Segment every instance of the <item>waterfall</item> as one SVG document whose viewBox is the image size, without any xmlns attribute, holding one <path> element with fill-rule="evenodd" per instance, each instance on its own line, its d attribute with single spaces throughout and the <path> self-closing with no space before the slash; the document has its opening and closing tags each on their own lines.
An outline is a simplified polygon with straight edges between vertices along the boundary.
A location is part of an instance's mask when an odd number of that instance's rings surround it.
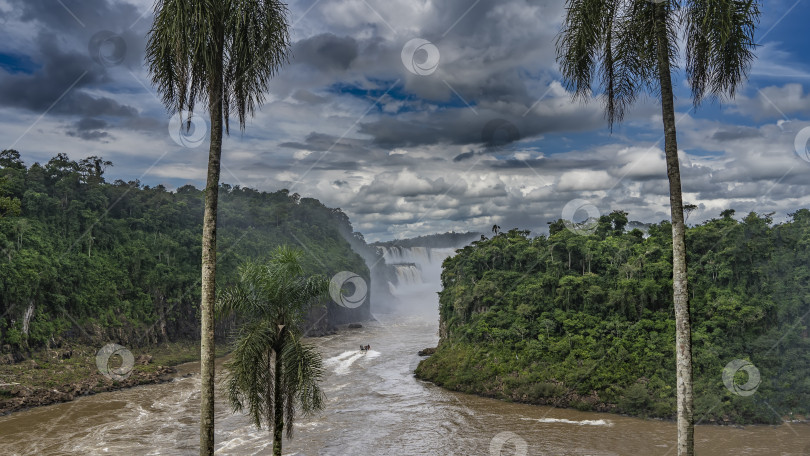
<svg viewBox="0 0 810 456">
<path fill-rule="evenodd" d="M 443 260 L 455 253 L 455 248 L 406 247 L 394 246 L 380 246 L 379 248 L 383 255 L 386 264 L 394 268 L 396 275 L 396 283 L 388 282 L 390 292 L 410 309 L 417 307 L 434 313 L 438 308 L 438 298 L 437 293 L 441 288 L 441 268 Z"/>
<path fill-rule="evenodd" d="M 33 315 L 34 309 L 34 301 L 30 299 L 29 304 L 24 315 L 22 323 L 22 333 L 27 336 L 29 331 L 29 326 L 30 320 Z"/>
<path fill-rule="evenodd" d="M 417 264 L 394 264 L 398 282 L 400 284 L 409 285 L 418 284 L 423 282 L 422 277 L 421 270 Z"/>
</svg>

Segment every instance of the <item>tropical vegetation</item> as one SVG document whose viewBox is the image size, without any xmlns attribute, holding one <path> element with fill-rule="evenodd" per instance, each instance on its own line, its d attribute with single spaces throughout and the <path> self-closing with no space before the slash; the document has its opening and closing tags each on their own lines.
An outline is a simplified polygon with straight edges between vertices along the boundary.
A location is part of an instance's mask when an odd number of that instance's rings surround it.
<svg viewBox="0 0 810 456">
<path fill-rule="evenodd" d="M 199 337 L 200 267 L 199 234 L 202 228 L 204 192 L 188 184 L 171 192 L 161 185 L 149 187 L 136 180 L 105 182 L 104 170 L 112 164 L 96 156 L 74 161 L 61 153 L 44 164 L 25 165 L 16 150 L 0 151 L 0 197 L 20 208 L 18 213 L 0 215 L 0 351 L 22 355 L 68 341 L 95 344 L 112 340 L 131 348 Z M 368 278 L 368 270 L 362 258 L 353 252 L 343 234 L 354 231 L 343 211 L 323 206 L 319 201 L 286 191 L 266 192 L 221 183 L 218 228 L 219 263 L 217 277 L 221 287 L 238 281 L 237 266 L 250 259 L 263 259 L 279 245 L 297 245 L 308 253 L 300 260 L 307 274 L 322 274 L 328 277 L 347 269 Z M 227 321 L 218 328 L 219 336 L 226 337 Z"/>
<path fill-rule="evenodd" d="M 550 224 L 550 235 L 533 237 L 517 228 L 471 244 L 444 262 L 440 300 L 440 341 L 436 353 L 419 364 L 416 375 L 451 389 L 509 400 L 672 419 L 676 417 L 675 319 L 672 292 L 672 229 L 668 221 L 628 231 L 627 213 L 618 210 L 601 217 L 591 235 L 584 235 L 560 220 Z M 770 215 L 751 213 L 737 220 L 733 210 L 724 210 L 721 216 L 688 228 L 685 233 L 694 344 L 695 411 L 698 423 L 776 423 L 810 415 L 810 210 L 800 209 L 787 222 L 774 224 Z M 724 368 L 737 358 L 754 364 L 762 382 L 749 384 L 745 372 L 737 372 L 730 390 L 723 380 Z"/>
<path fill-rule="evenodd" d="M 318 303 L 328 292 L 329 280 L 319 276 L 306 277 L 301 262 L 303 251 L 279 245 L 267 263 L 248 262 L 240 266 L 238 283 L 222 291 L 217 302 L 216 314 L 221 317 L 236 316 L 241 322 L 234 336 L 232 355 L 226 365 L 226 390 L 232 408 L 236 413 L 246 409 L 259 429 L 264 424 L 273 431 L 273 455 L 282 455 L 282 436 L 286 428 L 288 438 L 292 438 L 296 415 L 299 411 L 307 414 L 323 409 L 324 395 L 319 386 L 324 374 L 321 356 L 315 347 L 302 341 L 302 326 L 310 307 Z"/>
</svg>

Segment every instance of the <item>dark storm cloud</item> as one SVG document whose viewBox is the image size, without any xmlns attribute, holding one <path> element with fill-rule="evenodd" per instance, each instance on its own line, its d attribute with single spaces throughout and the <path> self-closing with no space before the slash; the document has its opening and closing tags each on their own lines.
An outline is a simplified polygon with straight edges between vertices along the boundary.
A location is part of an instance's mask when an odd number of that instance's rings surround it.
<svg viewBox="0 0 810 456">
<path fill-rule="evenodd" d="M 473 151 L 468 151 L 470 152 L 466 152 L 456 155 L 453 159 L 454 162 L 458 162 L 466 160 L 475 156 L 477 154 Z"/>
<path fill-rule="evenodd" d="M 43 29 L 55 34 L 75 40 L 76 50 L 89 55 L 91 39 L 100 31 L 109 31 L 123 41 L 126 50 L 122 64 L 131 68 L 138 68 L 143 62 L 145 35 L 151 22 L 151 9 L 144 10 L 124 1 L 90 0 L 62 0 L 58 2 L 51 0 L 9 0 L 13 7 L 20 12 L 20 21 L 38 25 Z"/>
<path fill-rule="evenodd" d="M 512 158 L 486 163 L 491 169 L 524 169 L 529 168 L 538 170 L 560 172 L 579 169 L 593 169 L 606 168 L 614 163 L 611 162 L 591 159 L 583 160 L 559 159 L 552 157 L 546 158 L 542 158 L 521 160 Z"/>
<path fill-rule="evenodd" d="M 76 130 L 81 131 L 97 130 L 105 127 L 109 124 L 101 119 L 93 118 L 84 118 L 75 123 Z"/>
<path fill-rule="evenodd" d="M 359 133 L 372 136 L 374 145 L 388 148 L 421 146 L 441 143 L 461 145 L 486 143 L 484 134 L 489 123 L 502 117 L 502 113 L 489 110 L 475 112 L 466 108 L 461 108 L 431 113 L 424 113 L 384 117 L 372 122 L 360 123 Z M 581 131 L 603 124 L 601 112 L 580 108 L 548 115 L 530 112 L 525 116 L 509 116 L 504 120 L 518 130 L 518 138 L 531 138 L 545 133 L 564 131 Z"/>
<path fill-rule="evenodd" d="M 370 240 L 454 229 L 486 229 L 493 225 L 547 230 L 545 222 L 558 219 L 566 202 L 581 198 L 593 202 L 603 214 L 615 209 L 629 210 L 632 218 L 656 222 L 668 218 L 666 173 L 660 144 L 652 147 L 662 134 L 657 102 L 641 100 L 628 114 L 627 120 L 610 138 L 600 102 L 573 103 L 560 83 L 553 45 L 566 4 L 558 0 L 502 0 L 415 2 L 408 0 L 322 0 L 318 2 L 290 2 L 295 41 L 290 62 L 273 78 L 267 102 L 243 137 L 234 134 L 226 140 L 227 179 L 268 191 L 285 186 L 345 210 Z M 0 105 L 42 114 L 75 83 L 51 111 L 59 133 L 87 141 L 87 149 L 122 150 L 116 170 L 144 171 L 143 157 L 133 153 L 145 138 L 160 148 L 167 140 L 167 120 L 143 69 L 143 52 L 151 17 L 151 0 L 30 0 L 5 0 L 13 6 L 13 35 L 22 48 L 0 48 Z M 792 119 L 779 125 L 783 132 L 739 126 L 729 117 L 705 123 L 688 116 L 678 127 L 685 160 L 682 169 L 685 198 L 711 212 L 735 198 L 752 206 L 758 194 L 767 206 L 772 200 L 794 201 L 806 194 L 806 175 L 810 168 L 793 151 L 793 138 L 805 124 L 792 116 L 809 112 L 810 98 L 801 84 L 778 85 L 739 96 L 728 112 L 782 119 L 773 104 Z M 435 73 L 416 75 L 401 62 L 402 47 L 412 38 L 425 38 L 441 52 Z M 168 179 L 189 179 L 204 184 L 205 158 L 197 149 L 182 157 L 172 153 L 170 166 L 155 167 Z M 503 127 L 486 140 L 488 124 L 498 120 Z M 123 48 L 104 57 L 103 47 L 123 42 Z M 704 217 L 696 211 L 689 222 Z M 19 114 L 10 109 L 5 119 Z M 112 146 L 96 147 L 107 140 Z"/>
<path fill-rule="evenodd" d="M 293 142 L 284 142 L 278 145 L 281 147 L 301 150 L 320 151 L 327 151 L 339 153 L 346 153 L 367 151 L 367 141 L 348 138 L 342 138 L 326 134 L 311 132 L 305 139 L 305 143 Z"/>
<path fill-rule="evenodd" d="M 89 141 L 96 141 L 107 142 L 103 140 L 110 138 L 111 136 L 110 134 L 104 131 L 97 130 L 87 131 L 82 131 L 70 130 L 66 132 L 70 136 L 77 137 Z"/>
<path fill-rule="evenodd" d="M 63 0 L 56 2 L 49 0 L 9 0 L 15 9 L 21 12 L 20 18 L 27 22 L 39 22 L 53 30 L 75 30 L 83 24 L 86 28 L 93 25 L 122 26 L 130 27 L 143 13 L 134 5 L 123 2 L 112 2 L 104 0 L 87 1 L 83 0 Z"/>
<path fill-rule="evenodd" d="M 111 137 L 107 130 L 121 126 L 143 130 L 165 127 L 165 122 L 141 118 L 138 109 L 111 96 L 98 93 L 113 92 L 118 84 L 110 71 L 117 66 L 139 70 L 142 64 L 146 28 L 149 24 L 150 14 L 144 21 L 143 12 L 126 2 L 64 0 L 60 2 L 45 0 L 12 0 L 17 19 L 32 30 L 31 48 L 24 51 L 32 54 L 26 57 L 37 65 L 23 72 L 8 68 L 0 73 L 0 105 L 27 110 L 35 113 L 80 118 L 66 131 L 68 135 L 87 140 L 102 141 Z"/>
<path fill-rule="evenodd" d="M 751 127 L 745 127 L 739 126 L 728 129 L 719 130 L 712 135 L 711 139 L 718 141 L 727 141 L 742 140 L 752 138 L 761 137 L 762 133 L 758 129 Z"/>
<path fill-rule="evenodd" d="M 292 63 L 308 64 L 324 72 L 347 69 L 358 55 L 358 44 L 352 37 L 338 37 L 330 33 L 326 33 L 302 40 L 295 43 L 292 50 Z"/>
<path fill-rule="evenodd" d="M 549 132 L 582 131 L 605 123 L 599 106 L 573 106 L 563 88 L 552 86 L 555 79 L 552 42 L 557 32 L 557 16 L 563 8 L 557 1 L 513 2 L 482 0 L 474 3 L 456 1 L 431 3 L 429 15 L 416 19 L 413 7 L 396 2 L 367 4 L 364 8 L 374 17 L 384 17 L 390 26 L 402 32 L 390 37 L 387 29 L 368 29 L 374 20 L 358 26 L 354 3 L 328 2 L 328 9 L 332 14 L 321 19 L 333 26 L 332 30 L 303 39 L 294 45 L 292 64 L 275 82 L 274 92 L 283 97 L 293 93 L 293 99 L 307 103 L 324 103 L 324 96 L 315 98 L 301 87 L 331 88 L 330 100 L 351 96 L 368 100 L 378 99 L 374 92 L 390 91 L 379 100 L 380 110 L 373 120 L 360 122 L 358 134 L 371 136 L 373 145 L 390 149 L 440 144 L 480 144 L 483 126 L 494 118 L 505 118 L 517 126 L 523 139 Z M 416 76 L 402 62 L 401 53 L 406 42 L 416 37 L 431 41 L 441 54 L 436 73 Z M 309 142 L 288 141 L 285 146 L 315 150 Z M 645 109 L 634 110 L 633 115 L 646 115 Z M 405 22 L 409 16 L 418 23 Z M 321 71 L 316 76 L 312 71 L 313 67 Z M 311 14 L 323 14 L 316 9 Z"/>
<path fill-rule="evenodd" d="M 257 161 L 244 166 L 240 169 L 245 170 L 256 170 L 279 171 L 283 171 L 288 169 L 291 167 L 287 164 L 281 164 L 274 162 Z"/>
<path fill-rule="evenodd" d="M 109 124 L 103 120 L 95 118 L 89 118 L 85 117 L 74 123 L 73 128 L 67 131 L 68 135 L 90 141 L 104 141 L 112 136 L 104 130 Z"/>
<path fill-rule="evenodd" d="M 341 170 L 352 171 L 357 170 L 362 168 L 361 164 L 356 161 L 337 161 L 334 160 L 330 161 L 322 161 L 317 163 L 312 169 L 317 170 Z"/>
<path fill-rule="evenodd" d="M 59 113 L 71 113 L 85 115 L 132 115 L 136 112 L 134 108 L 123 106 L 111 99 L 95 98 L 81 92 L 80 89 L 109 82 L 105 72 L 85 53 L 63 50 L 58 46 L 56 36 L 50 33 L 40 33 L 36 40 L 38 51 L 36 58 L 42 66 L 31 74 L 22 73 L 10 74 L 0 72 L 0 104 L 41 112 L 46 110 L 53 104 L 53 111 Z"/>
<path fill-rule="evenodd" d="M 320 104 L 326 103 L 330 98 L 320 96 L 313 93 L 307 90 L 298 90 L 293 94 L 293 98 L 299 101 L 306 103 L 315 105 Z"/>
<path fill-rule="evenodd" d="M 118 125 L 118 128 L 124 128 L 147 132 L 165 129 L 167 128 L 167 122 L 165 118 L 158 118 L 146 117 L 140 116 L 142 117 L 131 117 L 121 120 Z"/>
</svg>

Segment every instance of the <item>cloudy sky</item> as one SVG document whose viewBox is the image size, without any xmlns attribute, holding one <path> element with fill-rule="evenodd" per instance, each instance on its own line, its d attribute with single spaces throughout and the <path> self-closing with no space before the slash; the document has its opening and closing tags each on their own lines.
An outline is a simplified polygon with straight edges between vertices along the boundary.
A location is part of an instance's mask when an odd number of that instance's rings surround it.
<svg viewBox="0 0 810 456">
<path fill-rule="evenodd" d="M 266 103 L 241 134 L 236 128 L 224 142 L 222 181 L 272 191 L 284 188 L 343 209 L 368 240 L 390 239 L 451 230 L 487 232 L 493 224 L 541 232 L 566 209 L 581 220 L 588 211 L 628 210 L 631 219 L 654 222 L 669 218 L 660 109 L 653 99 L 641 99 L 611 134 L 598 101 L 573 102 L 561 83 L 553 44 L 564 14 L 564 0 L 301 0 L 289 4 L 294 46 L 291 61 L 273 81 Z M 174 188 L 187 184 L 203 187 L 207 157 L 207 112 L 200 112 L 192 131 L 184 135 L 157 98 L 143 61 L 145 38 L 152 21 L 152 0 L 0 0 L 0 147 L 18 149 L 28 165 L 64 152 L 76 160 L 93 154 L 114 161 L 106 177 Z M 692 108 L 682 71 L 675 74 L 677 119 L 685 201 L 699 205 L 689 223 L 715 217 L 725 208 L 774 214 L 777 222 L 799 207 L 810 207 L 810 37 L 807 33 L 810 0 L 767 0 L 757 34 L 758 59 L 736 99 Z"/>
</svg>

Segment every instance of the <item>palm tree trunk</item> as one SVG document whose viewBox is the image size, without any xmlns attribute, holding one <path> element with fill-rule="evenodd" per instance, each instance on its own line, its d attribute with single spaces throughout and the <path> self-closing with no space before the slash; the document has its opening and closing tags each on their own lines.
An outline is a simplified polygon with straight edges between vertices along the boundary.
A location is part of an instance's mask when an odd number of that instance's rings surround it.
<svg viewBox="0 0 810 456">
<path fill-rule="evenodd" d="M 283 406 L 282 364 L 281 355 L 281 347 L 275 353 L 274 407 L 273 446 L 273 456 L 282 456 L 282 439 L 284 427 Z"/>
<path fill-rule="evenodd" d="M 214 385 L 215 363 L 214 328 L 214 307 L 216 296 L 215 284 L 216 272 L 216 233 L 218 192 L 223 129 L 222 120 L 222 58 L 216 59 L 218 70 L 217 74 L 212 75 L 209 90 L 209 107 L 211 128 L 207 178 L 205 193 L 202 248 L 201 337 L 201 369 L 200 456 L 214 456 Z"/>
<path fill-rule="evenodd" d="M 685 232 L 674 107 L 674 99 L 669 61 L 669 43 L 666 24 L 667 14 L 666 3 L 658 3 L 656 10 L 656 32 L 657 38 L 659 79 L 661 91 L 662 113 L 665 135 L 665 153 L 670 190 L 673 254 L 673 291 L 676 326 L 677 415 L 677 456 L 694 456 L 694 425 L 690 314 L 687 289 L 687 272 L 685 248 Z"/>
</svg>

